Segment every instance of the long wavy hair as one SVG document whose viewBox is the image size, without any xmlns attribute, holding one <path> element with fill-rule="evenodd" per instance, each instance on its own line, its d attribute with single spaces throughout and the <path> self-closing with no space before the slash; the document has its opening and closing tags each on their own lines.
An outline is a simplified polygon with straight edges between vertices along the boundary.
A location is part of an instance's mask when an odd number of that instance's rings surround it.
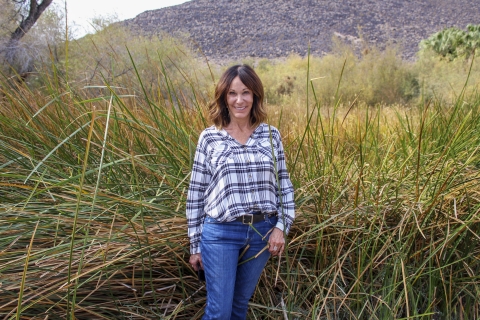
<svg viewBox="0 0 480 320">
<path fill-rule="evenodd" d="M 250 125 L 256 127 L 266 120 L 267 114 L 263 103 L 264 97 L 264 90 L 262 82 L 252 67 L 244 64 L 242 65 L 235 65 L 229 68 L 224 72 L 216 86 L 215 93 L 215 100 L 210 104 L 208 109 L 210 121 L 214 123 L 217 128 L 221 128 L 227 126 L 231 121 L 228 109 L 227 100 L 227 95 L 230 89 L 232 81 L 238 76 L 243 84 L 253 93 L 253 103 L 250 115 Z"/>
</svg>

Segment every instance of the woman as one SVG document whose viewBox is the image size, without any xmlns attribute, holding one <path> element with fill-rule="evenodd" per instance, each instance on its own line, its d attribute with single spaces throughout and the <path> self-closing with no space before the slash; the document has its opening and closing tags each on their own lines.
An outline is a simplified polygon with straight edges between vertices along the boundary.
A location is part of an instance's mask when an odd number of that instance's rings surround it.
<svg viewBox="0 0 480 320">
<path fill-rule="evenodd" d="M 281 138 L 277 129 L 264 123 L 267 115 L 263 104 L 264 92 L 261 81 L 253 69 L 246 65 L 236 65 L 228 69 L 221 77 L 215 91 L 215 101 L 209 106 L 209 116 L 214 125 L 204 130 L 200 135 L 195 155 L 187 199 L 188 232 L 190 239 L 190 263 L 195 270 L 204 269 L 206 278 L 207 302 L 203 319 L 245 319 L 250 299 L 263 269 L 270 255 L 281 255 L 284 249 L 286 235 L 295 218 L 293 188 L 287 171 Z"/>
</svg>

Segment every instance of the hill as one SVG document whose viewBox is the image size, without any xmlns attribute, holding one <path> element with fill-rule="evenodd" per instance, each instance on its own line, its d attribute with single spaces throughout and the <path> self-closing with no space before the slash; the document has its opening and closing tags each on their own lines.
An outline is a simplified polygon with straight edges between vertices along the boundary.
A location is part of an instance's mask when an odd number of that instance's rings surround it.
<svg viewBox="0 0 480 320">
<path fill-rule="evenodd" d="M 170 34 L 186 33 L 198 44 L 208 58 L 216 60 L 251 57 L 263 57 L 270 58 L 287 56 L 291 53 L 306 55 L 309 43 L 313 54 L 322 55 L 330 51 L 333 36 L 361 44 L 361 37 L 372 43 L 382 47 L 389 41 L 400 44 L 405 57 L 413 59 L 418 49 L 418 43 L 430 35 L 447 27 L 455 26 L 463 29 L 469 24 L 480 24 L 480 0 L 342 0 L 338 1 L 324 0 L 236 0 L 193 0 L 180 5 L 144 12 L 122 23 L 142 34 L 153 35 L 162 30 Z"/>
</svg>

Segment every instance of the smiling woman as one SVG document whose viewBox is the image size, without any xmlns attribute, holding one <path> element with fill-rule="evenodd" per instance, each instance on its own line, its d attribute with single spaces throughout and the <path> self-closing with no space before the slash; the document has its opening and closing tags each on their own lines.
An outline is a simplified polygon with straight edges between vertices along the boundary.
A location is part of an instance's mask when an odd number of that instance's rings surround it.
<svg viewBox="0 0 480 320">
<path fill-rule="evenodd" d="M 205 129 L 200 135 L 195 155 L 188 194 L 186 211 L 190 241 L 190 263 L 195 271 L 204 270 L 206 282 L 207 300 L 203 319 L 246 319 L 248 302 L 254 291 L 261 273 L 270 256 L 281 256 L 285 248 L 285 237 L 295 218 L 293 188 L 288 174 L 280 134 L 277 129 L 265 123 L 264 94 L 263 84 L 253 68 L 247 65 L 235 65 L 225 71 L 218 82 L 215 92 L 215 100 L 209 105 L 210 119 L 215 125 Z"/>
</svg>

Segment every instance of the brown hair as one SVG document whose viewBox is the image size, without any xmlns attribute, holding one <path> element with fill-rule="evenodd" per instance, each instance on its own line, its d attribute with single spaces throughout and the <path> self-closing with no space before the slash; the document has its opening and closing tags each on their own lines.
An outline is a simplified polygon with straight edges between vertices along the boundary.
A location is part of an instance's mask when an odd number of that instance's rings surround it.
<svg viewBox="0 0 480 320">
<path fill-rule="evenodd" d="M 229 68 L 224 72 L 216 86 L 215 93 L 215 99 L 209 106 L 209 117 L 218 129 L 228 125 L 230 122 L 230 118 L 227 103 L 227 94 L 230 89 L 232 81 L 238 76 L 243 84 L 253 93 L 253 103 L 250 115 L 250 125 L 255 127 L 266 120 L 267 114 L 263 103 L 264 97 L 264 90 L 262 82 L 252 67 L 244 64 L 242 65 L 235 65 Z"/>
</svg>

